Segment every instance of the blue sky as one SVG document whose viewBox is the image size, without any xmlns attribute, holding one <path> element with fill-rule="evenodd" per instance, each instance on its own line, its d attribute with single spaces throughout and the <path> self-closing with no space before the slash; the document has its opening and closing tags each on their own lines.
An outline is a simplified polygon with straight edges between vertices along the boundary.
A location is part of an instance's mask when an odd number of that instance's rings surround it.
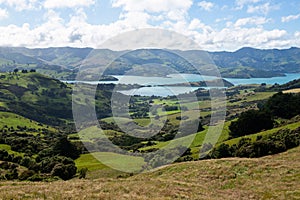
<svg viewBox="0 0 300 200">
<path fill-rule="evenodd" d="M 294 0 L 285 1 L 279 0 L 201 0 L 195 1 L 187 0 L 64 0 L 0 0 L 0 45 L 4 46 L 49 47 L 64 46 L 101 48 L 101 43 L 110 38 L 127 31 L 145 28 L 157 28 L 175 31 L 195 41 L 205 50 L 218 51 L 224 50 L 233 51 L 245 46 L 267 49 L 274 48 L 288 48 L 294 46 L 300 46 L 300 0 Z"/>
</svg>

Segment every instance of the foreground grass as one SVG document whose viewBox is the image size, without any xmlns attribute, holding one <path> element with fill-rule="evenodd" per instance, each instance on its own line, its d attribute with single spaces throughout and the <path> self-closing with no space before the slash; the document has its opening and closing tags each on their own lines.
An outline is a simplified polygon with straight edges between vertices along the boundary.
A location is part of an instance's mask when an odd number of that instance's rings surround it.
<svg viewBox="0 0 300 200">
<path fill-rule="evenodd" d="M 152 172 L 141 174 L 126 178 L 112 178 L 104 177 L 92 180 L 83 180 L 75 179 L 68 181 L 59 181 L 50 183 L 36 182 L 2 182 L 0 188 L 0 198 L 3 199 L 300 199 L 300 162 L 299 158 L 300 146 L 282 154 L 255 159 L 247 159 L 233 158 L 192 162 L 176 164 L 164 167 Z"/>
</svg>

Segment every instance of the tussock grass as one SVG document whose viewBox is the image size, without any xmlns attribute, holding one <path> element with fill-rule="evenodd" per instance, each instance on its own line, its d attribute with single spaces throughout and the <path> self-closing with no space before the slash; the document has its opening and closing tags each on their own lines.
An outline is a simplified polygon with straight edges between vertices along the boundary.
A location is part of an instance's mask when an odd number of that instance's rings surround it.
<svg viewBox="0 0 300 200">
<path fill-rule="evenodd" d="M 3 199 L 155 199 L 248 199 L 298 199 L 300 196 L 300 162 L 299 158 L 300 146 L 281 154 L 254 159 L 231 158 L 216 160 L 210 160 L 182 163 L 170 165 L 148 173 L 140 174 L 125 178 L 121 178 L 103 177 L 92 180 L 83 180 L 75 179 L 68 181 L 60 181 L 48 183 L 40 182 L 2 182 L 0 188 L 0 198 Z"/>
</svg>

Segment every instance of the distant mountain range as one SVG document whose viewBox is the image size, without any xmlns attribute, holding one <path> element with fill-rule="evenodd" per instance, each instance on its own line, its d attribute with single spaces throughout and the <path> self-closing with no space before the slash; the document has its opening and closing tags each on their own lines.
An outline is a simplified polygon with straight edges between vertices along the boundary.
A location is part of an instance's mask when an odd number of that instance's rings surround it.
<svg viewBox="0 0 300 200">
<path fill-rule="evenodd" d="M 103 74 L 110 75 L 122 75 L 126 74 L 137 75 L 147 75 L 164 76 L 176 71 L 182 73 L 199 73 L 191 64 L 204 68 L 214 63 L 218 68 L 222 76 L 226 78 L 249 78 L 258 77 L 262 78 L 266 77 L 282 76 L 286 73 L 296 73 L 300 72 L 300 49 L 295 47 L 289 49 L 279 50 L 277 49 L 263 50 L 246 47 L 234 52 L 206 52 L 198 50 L 185 51 L 173 50 L 151 49 L 143 49 L 132 51 L 125 51 L 119 52 L 106 49 L 78 48 L 64 47 L 60 48 L 31 49 L 20 47 L 0 47 L 0 71 L 6 72 L 12 71 L 16 68 L 21 69 L 35 69 L 39 72 L 60 79 L 70 80 L 74 79 L 83 61 L 92 54 L 97 55 L 101 55 L 101 58 L 85 69 L 93 72 L 93 68 L 106 65 L 110 60 L 116 58 L 106 70 Z M 199 58 L 206 54 L 210 61 L 207 65 Z M 208 67 L 207 70 L 203 70 L 203 75 L 212 75 Z M 184 55 L 184 59 L 178 55 Z"/>
</svg>

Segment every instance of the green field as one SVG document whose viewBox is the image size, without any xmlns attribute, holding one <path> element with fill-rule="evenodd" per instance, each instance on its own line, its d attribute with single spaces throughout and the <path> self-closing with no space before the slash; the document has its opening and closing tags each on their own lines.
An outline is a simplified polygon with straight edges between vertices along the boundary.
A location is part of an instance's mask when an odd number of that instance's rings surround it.
<svg viewBox="0 0 300 200">
<path fill-rule="evenodd" d="M 96 153 L 84 154 L 83 154 L 77 159 L 75 161 L 76 166 L 80 169 L 84 167 L 88 168 L 88 170 L 92 171 L 96 170 L 105 169 L 110 167 L 111 168 L 119 169 L 120 171 L 128 171 L 126 170 L 135 171 L 140 171 L 145 163 L 144 164 L 143 158 L 124 155 L 114 153 L 110 152 L 94 152 Z M 106 165 L 102 164 L 105 163 Z"/>
</svg>

